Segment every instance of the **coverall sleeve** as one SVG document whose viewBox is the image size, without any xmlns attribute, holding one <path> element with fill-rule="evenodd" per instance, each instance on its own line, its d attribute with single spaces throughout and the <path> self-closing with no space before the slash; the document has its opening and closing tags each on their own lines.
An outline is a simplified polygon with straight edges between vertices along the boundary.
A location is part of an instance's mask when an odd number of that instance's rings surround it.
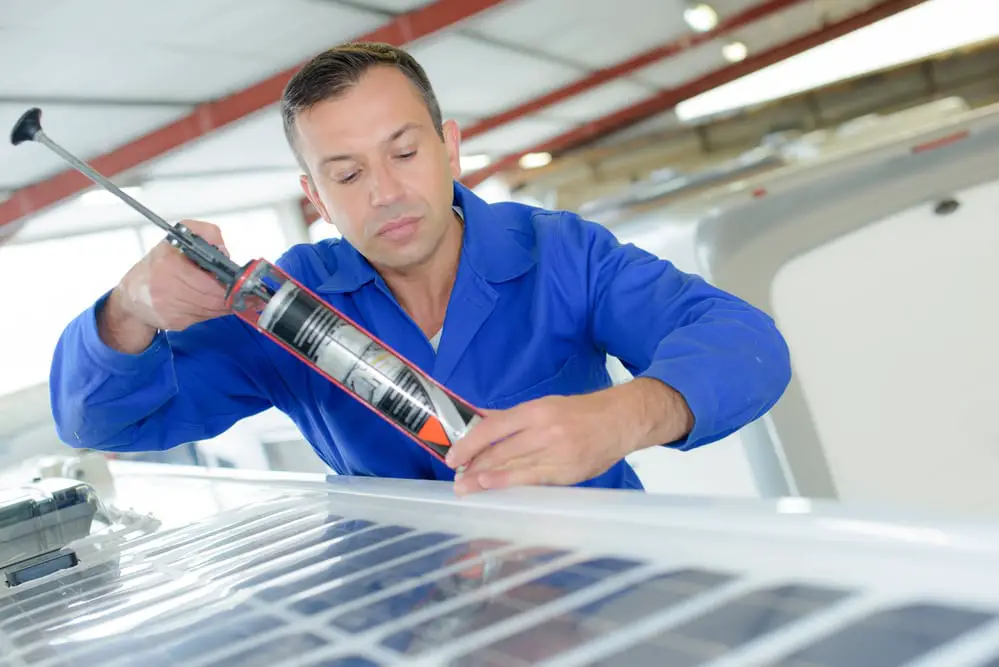
<svg viewBox="0 0 999 667">
<path fill-rule="evenodd" d="M 97 314 L 109 294 L 105 294 L 67 326 L 56 345 L 50 372 L 50 396 L 58 437 L 71 446 L 110 451 L 141 451 L 164 450 L 188 442 L 215 437 L 239 420 L 267 409 L 272 404 L 262 384 L 266 361 L 264 352 L 250 329 L 233 315 L 197 324 L 181 332 L 159 333 L 149 347 L 139 354 L 125 354 L 107 346 L 98 335 Z"/>
<path fill-rule="evenodd" d="M 687 451 L 723 438 L 765 414 L 781 397 L 791 378 L 789 349 L 771 317 L 743 300 L 711 285 L 699 276 L 680 271 L 673 264 L 631 244 L 621 244 L 607 227 L 577 218 L 565 237 L 569 253 L 579 253 L 587 291 L 588 325 L 595 345 L 619 359 L 634 376 L 658 379 L 682 394 L 694 416 L 694 426 L 688 436 L 677 442 L 663 444 Z"/>
</svg>

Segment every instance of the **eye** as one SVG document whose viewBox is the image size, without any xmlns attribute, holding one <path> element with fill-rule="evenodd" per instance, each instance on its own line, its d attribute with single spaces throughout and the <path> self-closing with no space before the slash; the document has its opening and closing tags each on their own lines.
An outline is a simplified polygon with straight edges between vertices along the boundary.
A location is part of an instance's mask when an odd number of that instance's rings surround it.
<svg viewBox="0 0 999 667">
<path fill-rule="evenodd" d="M 336 179 L 338 183 L 343 184 L 348 184 L 356 179 L 358 175 L 358 172 L 352 172 Z"/>
<path fill-rule="evenodd" d="M 416 155 L 416 149 L 403 152 L 397 155 L 401 159 L 410 159 Z"/>
</svg>

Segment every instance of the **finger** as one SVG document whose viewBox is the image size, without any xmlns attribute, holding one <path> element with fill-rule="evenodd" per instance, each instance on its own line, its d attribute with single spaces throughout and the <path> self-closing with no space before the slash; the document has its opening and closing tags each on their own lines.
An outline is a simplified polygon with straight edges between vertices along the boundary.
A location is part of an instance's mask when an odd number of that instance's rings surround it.
<svg viewBox="0 0 999 667">
<path fill-rule="evenodd" d="M 558 471 L 549 465 L 543 464 L 535 458 L 524 460 L 520 465 L 511 468 L 493 470 L 477 474 L 476 484 L 484 490 L 496 490 L 520 486 L 545 485 L 554 485 L 559 484 Z"/>
<path fill-rule="evenodd" d="M 224 299 L 225 287 L 210 273 L 194 264 L 191 260 L 176 251 L 178 255 L 167 259 L 167 265 L 160 267 L 160 271 L 178 279 L 190 289 L 220 299 Z"/>
<path fill-rule="evenodd" d="M 496 468 L 501 468 L 509 465 L 514 461 L 533 454 L 543 447 L 536 433 L 536 429 L 527 428 L 490 447 L 484 449 L 467 463 L 464 471 L 466 474 L 482 472 Z"/>
<path fill-rule="evenodd" d="M 487 489 L 480 481 L 480 473 L 475 472 L 471 473 L 460 472 L 455 476 L 454 489 L 456 494 L 462 496 L 483 491 Z M 530 465 L 528 461 L 524 459 L 512 459 L 503 467 L 508 468 L 514 468 L 526 465 Z"/>
<path fill-rule="evenodd" d="M 177 272 L 177 276 L 194 291 L 219 299 L 224 299 L 225 292 L 225 288 L 214 276 L 203 270 L 192 265 Z"/>
<path fill-rule="evenodd" d="M 485 490 L 477 481 L 477 475 L 466 475 L 462 472 L 455 476 L 453 488 L 456 495 L 461 496 L 465 496 Z"/>
<path fill-rule="evenodd" d="M 181 277 L 176 276 L 169 287 L 171 295 L 176 303 L 183 308 L 194 311 L 196 313 L 216 314 L 226 312 L 224 298 L 216 295 L 205 294 L 192 288 Z"/>
<path fill-rule="evenodd" d="M 465 465 L 487 447 L 521 430 L 526 424 L 521 410 L 514 408 L 488 415 L 470 430 L 466 436 L 460 439 L 452 445 L 446 459 L 447 465 L 454 469 Z"/>
</svg>

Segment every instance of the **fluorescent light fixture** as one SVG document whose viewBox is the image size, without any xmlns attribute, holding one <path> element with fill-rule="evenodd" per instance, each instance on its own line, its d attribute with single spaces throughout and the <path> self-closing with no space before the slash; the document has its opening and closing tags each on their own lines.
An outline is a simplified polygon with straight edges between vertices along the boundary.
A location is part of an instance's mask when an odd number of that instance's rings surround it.
<svg viewBox="0 0 999 667">
<path fill-rule="evenodd" d="M 477 170 L 486 167 L 491 161 L 490 156 L 483 154 L 476 154 L 472 155 L 464 155 L 460 156 L 460 166 L 462 171 Z"/>
<path fill-rule="evenodd" d="M 999 4 L 994 0 L 929 0 L 914 7 L 680 103 L 674 112 L 681 121 L 686 122 L 779 99 L 875 71 L 896 66 L 999 36 Z"/>
<path fill-rule="evenodd" d="M 739 62 L 745 59 L 748 54 L 748 49 L 744 43 L 736 41 L 726 44 L 722 49 L 723 56 L 727 61 L 732 63 Z"/>
<path fill-rule="evenodd" d="M 126 205 L 118 197 L 103 189 L 94 189 L 83 193 L 80 197 L 80 202 L 86 206 L 105 206 L 116 203 Z M 141 193 L 141 187 L 137 186 L 120 188 L 124 193 L 134 198 L 138 199 Z"/>
<path fill-rule="evenodd" d="M 520 167 L 524 169 L 530 169 L 542 167 L 547 165 L 551 162 L 552 158 L 551 154 L 547 152 L 542 152 L 540 153 L 528 153 L 522 156 L 519 161 Z"/>
<path fill-rule="evenodd" d="M 684 10 L 683 16 L 685 21 L 694 31 L 701 32 L 707 32 L 715 28 L 718 22 L 718 17 L 716 12 L 710 5 L 703 3 L 697 3 Z"/>
</svg>

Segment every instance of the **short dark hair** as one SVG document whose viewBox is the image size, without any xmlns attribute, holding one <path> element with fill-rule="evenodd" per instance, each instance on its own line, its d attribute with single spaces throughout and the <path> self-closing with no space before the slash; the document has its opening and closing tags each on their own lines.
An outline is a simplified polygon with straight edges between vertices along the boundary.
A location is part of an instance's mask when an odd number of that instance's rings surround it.
<svg viewBox="0 0 999 667">
<path fill-rule="evenodd" d="M 281 110 L 285 134 L 291 148 L 303 170 L 309 173 L 297 148 L 295 124 L 298 115 L 321 102 L 335 98 L 344 93 L 357 83 L 365 72 L 375 66 L 388 66 L 397 68 L 410 80 L 420 93 L 426 105 L 437 133 L 443 140 L 442 116 L 439 104 L 428 77 L 420 64 L 407 52 L 390 44 L 374 42 L 353 42 L 331 48 L 319 54 L 306 63 L 293 77 L 286 86 L 282 95 Z"/>
</svg>

